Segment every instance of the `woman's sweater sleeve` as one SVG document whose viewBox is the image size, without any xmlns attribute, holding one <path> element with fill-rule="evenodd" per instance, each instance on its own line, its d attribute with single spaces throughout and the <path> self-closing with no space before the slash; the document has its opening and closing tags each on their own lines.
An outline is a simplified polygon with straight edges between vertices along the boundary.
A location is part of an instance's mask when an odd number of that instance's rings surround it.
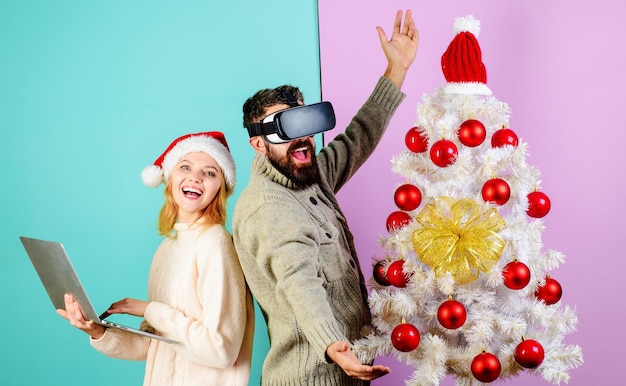
<svg viewBox="0 0 626 386">
<path fill-rule="evenodd" d="M 90 344 L 98 351 L 108 356 L 119 359 L 142 361 L 146 360 L 151 338 L 112 328 L 107 328 L 103 336 L 98 339 L 90 339 Z"/>
</svg>

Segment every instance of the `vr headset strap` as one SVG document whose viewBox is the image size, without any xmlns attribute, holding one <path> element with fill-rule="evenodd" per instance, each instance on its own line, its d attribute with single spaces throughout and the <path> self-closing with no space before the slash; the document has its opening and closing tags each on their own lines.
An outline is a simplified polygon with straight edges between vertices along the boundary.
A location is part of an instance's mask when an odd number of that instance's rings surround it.
<svg viewBox="0 0 626 386">
<path fill-rule="evenodd" d="M 292 93 L 287 91 L 283 91 L 281 94 L 287 101 L 290 107 L 296 107 L 300 106 Z"/>
<path fill-rule="evenodd" d="M 276 130 L 273 122 L 269 122 L 265 123 L 253 123 L 249 124 L 247 128 L 250 137 L 261 135 L 268 135 L 276 133 Z M 290 107 L 296 107 L 300 106 L 292 93 L 287 91 L 282 91 L 281 94 L 286 100 Z"/>
<path fill-rule="evenodd" d="M 276 128 L 275 130 L 274 122 L 267 122 L 265 123 L 250 123 L 247 127 L 250 138 L 255 136 L 262 135 L 268 135 L 276 133 Z"/>
</svg>

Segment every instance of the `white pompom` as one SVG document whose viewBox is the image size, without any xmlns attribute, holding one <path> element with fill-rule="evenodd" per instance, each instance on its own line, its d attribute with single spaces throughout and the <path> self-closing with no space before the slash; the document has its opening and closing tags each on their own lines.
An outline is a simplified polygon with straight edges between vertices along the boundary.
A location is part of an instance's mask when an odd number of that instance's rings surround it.
<svg viewBox="0 0 626 386">
<path fill-rule="evenodd" d="M 473 15 L 469 15 L 465 17 L 456 17 L 453 28 L 455 35 L 461 32 L 469 32 L 473 34 L 477 39 L 480 32 L 480 21 L 475 19 L 474 19 Z"/>
<path fill-rule="evenodd" d="M 144 184 L 150 187 L 155 188 L 161 184 L 163 180 L 163 176 L 161 168 L 155 165 L 152 165 L 145 167 L 141 173 L 142 180 Z"/>
</svg>

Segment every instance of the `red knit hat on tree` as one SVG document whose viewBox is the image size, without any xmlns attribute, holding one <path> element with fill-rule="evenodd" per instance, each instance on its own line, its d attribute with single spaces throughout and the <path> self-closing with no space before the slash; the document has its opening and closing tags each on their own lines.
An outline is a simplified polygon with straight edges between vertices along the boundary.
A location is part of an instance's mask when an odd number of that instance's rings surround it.
<svg viewBox="0 0 626 386">
<path fill-rule="evenodd" d="M 468 94 L 489 95 L 493 94 L 486 84 L 487 78 L 486 69 L 482 61 L 481 50 L 477 40 L 480 30 L 480 21 L 474 19 L 472 15 L 467 15 L 469 16 L 456 18 L 454 24 L 454 29 L 455 37 L 449 45 L 441 60 L 442 69 L 445 77 L 448 83 L 444 88 L 445 93 L 460 94 Z"/>
<path fill-rule="evenodd" d="M 155 160 L 154 164 L 144 168 L 141 174 L 142 180 L 146 185 L 153 188 L 168 180 L 174 168 L 181 158 L 192 152 L 203 152 L 214 159 L 222 170 L 229 192 L 234 189 L 236 181 L 236 172 L 234 160 L 230 153 L 229 148 L 223 133 L 216 131 L 184 135 L 174 140 L 162 154 Z"/>
</svg>

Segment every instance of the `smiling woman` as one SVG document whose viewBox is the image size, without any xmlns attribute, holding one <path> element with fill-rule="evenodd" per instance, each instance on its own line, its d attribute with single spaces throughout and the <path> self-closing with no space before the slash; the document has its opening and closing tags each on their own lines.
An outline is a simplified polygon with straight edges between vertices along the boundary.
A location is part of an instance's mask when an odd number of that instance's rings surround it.
<svg viewBox="0 0 626 386">
<path fill-rule="evenodd" d="M 220 385 L 248 384 L 250 375 L 254 318 L 252 298 L 247 288 L 230 235 L 224 227 L 227 197 L 232 193 L 235 185 L 235 165 L 222 132 L 205 132 L 185 135 L 174 140 L 161 156 L 142 172 L 143 181 L 153 188 L 165 182 L 165 202 L 159 216 L 159 231 L 165 238 L 155 253 L 150 272 L 148 301 L 126 298 L 112 304 L 105 313 L 112 314 L 127 314 L 144 317 L 141 329 L 167 337 L 178 343 L 173 345 L 123 331 L 109 330 L 84 318 L 77 302 L 66 294 L 65 309 L 56 310 L 74 326 L 88 334 L 93 347 L 104 354 L 119 359 L 146 360 L 144 384 L 173 384 L 184 379 L 186 383 Z"/>
<path fill-rule="evenodd" d="M 220 189 L 226 190 L 225 182 L 218 164 L 213 157 L 203 152 L 191 152 L 186 155 L 179 161 L 171 175 L 166 190 L 172 194 L 174 202 L 178 205 L 178 221 L 185 223 L 192 223 L 198 220 L 214 199 Z M 218 221 L 223 220 L 220 217 Z"/>
</svg>

